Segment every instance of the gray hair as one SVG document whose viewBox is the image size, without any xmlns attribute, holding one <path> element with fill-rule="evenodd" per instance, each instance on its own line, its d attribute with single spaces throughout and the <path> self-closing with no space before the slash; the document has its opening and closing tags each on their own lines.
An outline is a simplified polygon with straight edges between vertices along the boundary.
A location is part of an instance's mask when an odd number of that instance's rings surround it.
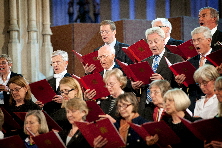
<svg viewBox="0 0 222 148">
<path fill-rule="evenodd" d="M 145 35 L 148 40 L 148 37 L 147 36 L 151 34 L 157 33 L 160 37 L 165 38 L 165 34 L 163 30 L 161 28 L 157 27 L 152 27 L 154 28 L 150 28 L 145 31 Z"/>
<path fill-rule="evenodd" d="M 195 71 L 194 76 L 193 76 L 196 83 L 200 83 L 198 82 L 200 78 L 201 79 L 205 81 L 211 81 L 211 80 L 215 81 L 217 78 L 218 76 L 219 78 L 219 74 L 217 70 L 213 65 L 205 64 L 204 65 L 200 67 Z"/>
<path fill-rule="evenodd" d="M 10 56 L 6 54 L 1 54 L 0 57 L 0 59 L 5 59 L 10 65 L 12 62 L 12 60 Z"/>
<path fill-rule="evenodd" d="M 58 55 L 62 56 L 62 58 L 64 61 L 68 61 L 68 53 L 66 51 L 60 50 L 56 50 L 58 51 L 54 51 L 52 54 L 51 58 Z"/>
<path fill-rule="evenodd" d="M 157 22 L 161 21 L 160 22 L 164 25 L 162 26 L 166 26 L 170 28 L 169 33 L 171 33 L 172 29 L 172 25 L 171 24 L 167 18 L 157 18 L 151 22 L 152 26 L 153 27 L 154 27 L 154 23 Z"/>
<path fill-rule="evenodd" d="M 202 10 L 209 9 L 210 11 L 211 18 L 216 18 L 215 22 L 216 20 L 216 24 L 218 24 L 219 18 L 219 12 L 215 9 L 211 7 L 208 6 L 208 7 L 201 8 L 199 11 L 200 13 Z"/>
<path fill-rule="evenodd" d="M 152 81 L 149 87 L 151 90 L 151 88 L 156 86 L 157 87 L 159 88 L 161 92 L 161 96 L 163 97 L 166 92 L 171 89 L 171 87 L 170 83 L 166 80 L 154 80 L 156 81 Z"/>
<path fill-rule="evenodd" d="M 207 39 L 208 38 L 212 39 L 212 35 L 210 29 L 207 27 L 201 26 L 196 28 L 191 32 L 191 36 L 193 36 L 195 34 L 203 33 L 204 37 Z"/>
</svg>

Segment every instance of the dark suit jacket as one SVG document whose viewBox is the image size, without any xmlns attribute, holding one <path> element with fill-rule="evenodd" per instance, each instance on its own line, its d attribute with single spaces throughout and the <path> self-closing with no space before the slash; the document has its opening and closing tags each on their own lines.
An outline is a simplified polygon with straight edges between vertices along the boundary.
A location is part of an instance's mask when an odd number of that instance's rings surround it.
<svg viewBox="0 0 222 148">
<path fill-rule="evenodd" d="M 176 45 L 177 46 L 183 43 L 183 42 L 184 41 L 180 40 L 173 39 L 171 36 L 166 45 Z M 165 49 L 168 51 L 166 52 L 170 52 L 170 51 L 166 46 Z"/>
<path fill-rule="evenodd" d="M 108 96 L 108 98 L 104 100 L 101 100 L 101 102 L 100 106 L 104 113 L 107 114 L 108 114 L 115 119 L 117 119 L 116 112 L 116 106 L 115 104 L 110 112 L 109 111 L 111 103 L 112 100 L 116 98 L 111 97 L 113 96 Z"/>
<path fill-rule="evenodd" d="M 219 45 L 215 45 L 216 42 L 217 44 L 217 40 L 218 41 L 222 43 L 222 31 L 218 30 L 215 30 L 217 31 L 213 34 L 211 43 L 211 47 L 215 49 L 216 50 L 221 49 L 222 47 Z"/>
<path fill-rule="evenodd" d="M 165 51 L 165 52 L 162 57 L 159 63 L 159 65 L 156 71 L 156 73 L 160 74 L 165 80 L 169 81 L 169 82 L 171 85 L 171 87 L 178 87 L 177 83 L 175 82 L 174 75 L 170 69 L 169 68 L 164 57 L 165 57 L 173 64 L 178 62 L 182 62 L 183 61 L 182 57 L 181 57 L 178 55 Z M 147 85 L 142 88 L 141 87 L 142 91 L 140 98 L 139 107 L 139 113 L 141 114 L 143 110 L 145 107 L 146 101 L 147 89 L 148 85 Z M 147 61 L 152 68 L 152 65 L 154 56 L 152 56 L 142 61 Z"/>
<path fill-rule="evenodd" d="M 53 113 L 58 110 L 61 109 L 61 103 L 57 103 L 57 102 L 52 101 L 50 102 L 49 102 L 44 105 L 43 110 L 45 110 L 51 117 Z M 56 91 L 56 78 L 52 77 L 54 78 L 49 79 L 48 82 L 53 89 L 56 93 L 56 94 L 60 95 L 59 90 L 60 92 L 60 88 L 58 87 Z M 68 73 L 67 73 L 63 76 L 66 77 L 70 77 L 72 76 Z"/>
<path fill-rule="evenodd" d="M 115 49 L 115 59 L 117 59 L 128 64 L 132 64 L 133 63 L 125 53 L 122 49 L 122 47 L 127 47 L 130 45 L 126 44 L 116 41 L 116 43 L 114 47 Z M 100 50 L 98 49 L 101 47 L 94 49 L 94 51 Z"/>
</svg>

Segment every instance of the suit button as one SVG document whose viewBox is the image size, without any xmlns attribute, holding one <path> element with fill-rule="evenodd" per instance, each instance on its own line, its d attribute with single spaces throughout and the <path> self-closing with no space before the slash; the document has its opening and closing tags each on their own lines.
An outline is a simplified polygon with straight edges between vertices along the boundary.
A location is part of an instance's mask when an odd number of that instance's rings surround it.
<svg viewBox="0 0 222 148">
<path fill-rule="evenodd" d="M 129 136 L 131 136 L 130 132 L 128 135 Z"/>
<path fill-rule="evenodd" d="M 140 139 L 137 139 L 137 142 L 140 142 Z"/>
</svg>

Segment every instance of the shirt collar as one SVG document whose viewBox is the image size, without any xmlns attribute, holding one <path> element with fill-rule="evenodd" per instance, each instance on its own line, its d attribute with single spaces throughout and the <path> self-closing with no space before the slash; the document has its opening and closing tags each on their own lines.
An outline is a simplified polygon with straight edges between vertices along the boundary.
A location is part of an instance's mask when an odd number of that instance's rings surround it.
<svg viewBox="0 0 222 148">
<path fill-rule="evenodd" d="M 165 47 L 162 52 L 159 54 L 160 58 L 160 60 L 165 52 Z M 153 56 L 155 56 L 154 54 Z"/>
<path fill-rule="evenodd" d="M 166 46 L 170 38 L 170 36 L 166 38 L 165 39 L 165 44 Z"/>
<path fill-rule="evenodd" d="M 212 49 L 211 47 L 210 50 L 203 56 L 205 57 L 211 53 Z M 200 54 L 200 59 L 203 55 Z"/>
<path fill-rule="evenodd" d="M 109 45 L 114 48 L 114 47 L 116 43 L 116 37 L 113 42 L 109 44 L 105 43 L 105 45 Z"/>
<path fill-rule="evenodd" d="M 104 69 L 104 73 L 107 71 L 112 70 L 115 65 L 115 62 L 113 62 L 113 64 L 110 68 L 106 70 L 107 69 Z"/>
<path fill-rule="evenodd" d="M 216 32 L 217 28 L 217 26 L 211 30 L 211 35 L 212 35 Z"/>
</svg>

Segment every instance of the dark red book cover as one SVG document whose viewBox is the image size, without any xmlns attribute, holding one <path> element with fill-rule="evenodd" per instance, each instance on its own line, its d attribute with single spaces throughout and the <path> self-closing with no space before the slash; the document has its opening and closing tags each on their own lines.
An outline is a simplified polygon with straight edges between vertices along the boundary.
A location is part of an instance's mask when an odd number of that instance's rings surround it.
<svg viewBox="0 0 222 148">
<path fill-rule="evenodd" d="M 222 62 L 222 49 L 219 50 L 218 50 L 214 52 L 213 52 L 210 54 L 206 56 L 206 59 L 212 63 L 213 65 L 217 67 L 218 65 L 219 67 Z"/>
<path fill-rule="evenodd" d="M 6 111 L 2 106 L 1 109 L 4 115 L 4 119 L 3 130 L 6 131 L 11 130 L 14 129 L 12 130 L 17 129 L 21 129 L 21 127 L 14 119 L 8 112 L 9 111 Z"/>
<path fill-rule="evenodd" d="M 87 106 L 89 110 L 88 115 L 86 117 L 86 121 L 90 122 L 95 121 L 101 118 L 97 117 L 100 115 L 105 115 L 105 114 L 100 107 L 96 102 L 97 101 L 91 100 L 93 101 L 86 101 Z"/>
<path fill-rule="evenodd" d="M 134 81 L 143 81 L 144 84 L 149 84 L 151 81 L 150 77 L 151 77 L 153 73 L 154 75 L 154 73 L 148 62 L 141 62 L 133 64 L 127 65 L 126 63 L 120 62 L 118 59 L 117 62 L 129 79 L 133 80 Z"/>
<path fill-rule="evenodd" d="M 59 131 L 64 130 L 49 116 L 44 110 L 43 112 L 46 118 L 49 130 L 52 131 L 50 130 L 55 130 Z"/>
<path fill-rule="evenodd" d="M 25 117 L 27 112 L 12 112 L 16 115 L 23 121 L 25 120 Z"/>
<path fill-rule="evenodd" d="M 87 54 L 83 56 L 74 50 L 73 51 L 76 56 L 84 66 L 85 65 L 88 63 L 88 66 L 92 64 L 93 64 L 97 67 L 96 68 L 93 72 L 93 73 L 97 72 L 101 72 L 103 69 L 103 67 L 101 65 L 100 60 L 97 59 L 98 55 L 98 51 L 95 51 L 91 53 Z"/>
<path fill-rule="evenodd" d="M 222 125 L 220 121 L 217 118 L 207 119 L 198 120 L 194 122 L 191 122 L 183 118 L 181 118 L 182 123 L 198 138 L 203 141 L 206 140 L 208 142 L 212 141 L 213 140 L 218 141 L 222 141 L 222 133 L 221 135 L 222 129 Z"/>
<path fill-rule="evenodd" d="M 122 49 L 128 56 L 133 62 L 139 62 L 153 55 L 152 54 L 152 53 L 150 49 L 148 44 L 143 40 L 145 39 L 142 39 L 137 42 L 133 44 L 127 48 L 122 48 Z"/>
<path fill-rule="evenodd" d="M 189 58 L 193 57 L 197 55 L 198 55 L 198 54 L 192 42 L 192 39 L 189 40 L 177 46 L 173 45 L 165 45 L 172 53 L 177 54 L 184 58 L 186 61 Z"/>
<path fill-rule="evenodd" d="M 47 81 L 48 80 L 44 79 L 36 82 L 34 82 L 30 84 L 29 85 L 31 89 L 32 94 L 33 94 L 38 101 L 40 101 L 44 104 L 48 102 L 52 101 L 53 98 L 56 94 L 50 85 Z"/>
<path fill-rule="evenodd" d="M 166 57 L 165 58 L 170 69 L 174 74 L 175 76 L 178 75 L 184 74 L 186 77 L 183 83 L 187 88 L 190 84 L 195 84 L 194 78 L 193 77 L 194 73 L 196 70 L 196 68 L 188 61 L 180 62 L 173 64 L 172 65 Z"/>
<path fill-rule="evenodd" d="M 180 139 L 176 134 L 164 121 L 159 121 L 161 122 L 149 122 L 145 123 L 140 126 L 140 125 L 135 126 L 135 124 L 132 126 L 133 123 L 130 124 L 130 125 L 145 141 L 146 136 L 152 135 L 152 136 L 156 134 L 158 135 L 159 139 L 157 143 L 159 145 L 164 147 L 165 146 L 178 143 L 180 142 Z M 146 135 L 146 131 L 148 134 Z"/>
<path fill-rule="evenodd" d="M 21 139 L 19 135 L 14 135 L 16 136 L 7 137 L 3 139 L 0 139 L 0 148 L 26 148 L 24 141 Z"/>
<path fill-rule="evenodd" d="M 108 118 L 103 118 L 105 119 L 98 120 L 95 122 L 90 122 L 92 123 L 86 122 L 75 122 L 75 123 L 78 127 L 81 132 L 91 146 L 93 147 L 93 143 L 94 139 L 100 135 L 108 140 L 108 143 L 103 147 L 106 148 L 115 148 L 124 147 L 125 145 L 124 141 L 123 140 L 114 126 Z"/>
<path fill-rule="evenodd" d="M 110 94 L 108 90 L 105 86 L 105 84 L 102 77 L 99 73 L 95 73 L 93 74 L 87 75 L 83 77 L 80 78 L 80 83 L 82 87 L 84 87 L 85 90 L 90 89 L 90 90 L 95 89 L 96 93 L 96 96 L 92 99 L 97 99 L 102 97 L 109 96 Z"/>
<path fill-rule="evenodd" d="M 62 140 L 58 134 L 57 132 L 52 131 L 47 133 L 46 133 L 38 135 L 38 136 L 33 137 L 33 139 L 35 143 L 38 147 L 39 148 L 66 148 L 66 147 Z"/>
</svg>

